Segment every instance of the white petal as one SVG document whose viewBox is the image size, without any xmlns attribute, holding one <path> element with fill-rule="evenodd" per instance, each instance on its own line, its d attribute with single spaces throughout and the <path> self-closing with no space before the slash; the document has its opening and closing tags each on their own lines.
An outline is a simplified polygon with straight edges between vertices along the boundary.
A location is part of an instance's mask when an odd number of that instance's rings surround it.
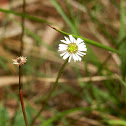
<svg viewBox="0 0 126 126">
<path fill-rule="evenodd" d="M 66 37 L 64 37 L 67 43 L 71 43 L 69 39 Z"/>
<path fill-rule="evenodd" d="M 78 46 L 81 46 L 86 47 L 85 43 L 83 42 L 81 43 L 79 43 Z"/>
<path fill-rule="evenodd" d="M 80 38 L 77 38 L 76 43 L 78 44 L 84 41 Z"/>
<path fill-rule="evenodd" d="M 77 55 L 82 56 L 84 55 L 82 54 L 78 52 L 77 51 Z"/>
<path fill-rule="evenodd" d="M 65 55 L 67 53 L 65 52 L 60 54 L 61 57 Z"/>
<path fill-rule="evenodd" d="M 82 58 L 76 54 L 76 58 L 77 57 L 80 62 Z"/>
<path fill-rule="evenodd" d="M 13 64 L 20 64 L 17 62 L 13 62 Z"/>
<path fill-rule="evenodd" d="M 66 51 L 67 49 L 67 47 L 60 47 L 59 46 L 58 51 Z"/>
<path fill-rule="evenodd" d="M 87 51 L 87 48 L 85 48 L 82 46 L 83 47 L 79 46 L 78 49 L 80 51 Z"/>
<path fill-rule="evenodd" d="M 67 49 L 67 46 L 59 46 L 60 49 L 64 48 Z"/>
<path fill-rule="evenodd" d="M 63 51 L 67 50 L 67 45 L 63 44 L 59 44 L 58 50 L 59 49 L 58 51 Z"/>
<path fill-rule="evenodd" d="M 66 51 L 66 49 L 58 49 L 58 51 Z"/>
<path fill-rule="evenodd" d="M 75 62 L 79 59 L 74 55 L 76 54 L 71 55 L 73 56 L 74 62 Z"/>
<path fill-rule="evenodd" d="M 59 40 L 62 42 L 66 44 L 69 44 L 69 42 L 64 40 Z"/>
<path fill-rule="evenodd" d="M 57 50 L 60 52 L 65 51 L 67 50 L 59 49 Z"/>
<path fill-rule="evenodd" d="M 63 52 L 67 50 L 65 49 L 59 49 L 57 50 L 61 52 L 62 50 Z"/>
<path fill-rule="evenodd" d="M 74 37 L 71 35 L 69 35 L 70 40 L 71 42 L 75 42 L 76 41 Z"/>
<path fill-rule="evenodd" d="M 81 56 L 87 55 L 86 54 L 86 53 L 78 51 L 77 54 Z"/>
<path fill-rule="evenodd" d="M 64 60 L 68 58 L 70 55 L 69 53 L 66 53 L 63 57 Z"/>
<path fill-rule="evenodd" d="M 71 56 L 72 58 L 71 54 L 68 60 L 69 63 L 71 60 Z"/>
<path fill-rule="evenodd" d="M 65 44 L 59 44 L 59 47 L 67 47 L 67 45 Z"/>
</svg>

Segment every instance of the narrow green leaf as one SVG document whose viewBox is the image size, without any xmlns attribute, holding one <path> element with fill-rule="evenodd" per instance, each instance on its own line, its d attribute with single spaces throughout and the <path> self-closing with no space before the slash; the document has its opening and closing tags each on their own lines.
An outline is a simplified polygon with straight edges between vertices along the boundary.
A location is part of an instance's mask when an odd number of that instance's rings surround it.
<svg viewBox="0 0 126 126">
<path fill-rule="evenodd" d="M 108 123 L 113 126 L 118 125 L 122 126 L 126 126 L 126 120 L 109 120 Z"/>
<path fill-rule="evenodd" d="M 67 110 L 58 114 L 51 118 L 42 123 L 42 125 L 40 126 L 50 126 L 48 125 L 59 119 L 65 116 L 74 112 L 81 111 L 90 111 L 93 109 L 84 107 L 78 107 L 80 108 L 76 108 L 68 110 Z"/>
<path fill-rule="evenodd" d="M 7 110 L 6 109 L 6 108 L 1 105 L 0 106 L 0 126 L 7 126 L 8 124 L 9 119 Z"/>
<path fill-rule="evenodd" d="M 124 4 L 124 0 L 121 0 L 120 7 L 120 26 L 119 37 L 119 41 L 122 41 L 122 43 L 119 47 L 120 53 L 121 64 L 120 67 L 122 75 L 123 80 L 125 80 L 126 73 L 125 68 L 126 70 L 126 44 L 125 40 L 123 40 L 125 37 L 125 31 L 126 33 L 125 24 L 125 11 Z"/>
<path fill-rule="evenodd" d="M 51 23 L 43 19 L 38 18 L 34 16 L 24 13 L 20 13 L 12 10 L 8 10 L 2 9 L 0 7 L 0 11 L 5 13 L 8 14 L 13 14 L 19 16 L 24 17 L 28 19 L 42 23 L 46 23 L 51 24 Z"/>
<path fill-rule="evenodd" d="M 77 34 L 75 35 L 79 35 L 78 26 L 79 22 L 78 21 L 78 15 L 77 18 L 72 10 L 72 7 L 68 1 L 69 0 L 65 0 L 65 2 L 67 6 L 70 16 L 70 19 L 76 30 L 76 32 Z"/>
<path fill-rule="evenodd" d="M 120 41 L 124 38 L 126 34 L 125 33 L 126 29 L 125 31 L 125 20 L 126 22 L 125 18 L 126 20 L 125 15 L 125 5 L 124 7 L 125 3 L 124 5 L 124 0 L 121 0 L 120 7 L 120 26 L 119 35 L 119 39 Z"/>
<path fill-rule="evenodd" d="M 57 10 L 66 22 L 71 29 L 74 34 L 78 34 L 78 33 L 75 27 L 70 20 L 63 10 L 59 4 L 56 0 L 51 0 L 53 4 L 56 8 Z"/>
<path fill-rule="evenodd" d="M 111 3 L 119 9 L 120 8 L 119 5 L 116 0 L 110 0 Z"/>
<path fill-rule="evenodd" d="M 23 114 L 21 109 L 17 112 L 13 126 L 25 126 L 25 124 Z M 27 106 L 25 107 L 27 118 L 29 123 L 29 125 L 32 119 L 32 115 L 35 111 L 34 110 L 31 106 Z"/>
<path fill-rule="evenodd" d="M 8 63 L 8 59 L 6 57 L 0 56 L 0 67 L 4 69 L 5 71 L 10 72 L 9 68 L 7 64 Z"/>
<path fill-rule="evenodd" d="M 123 85 L 126 87 L 126 82 L 123 81 L 122 78 L 120 78 L 117 74 L 116 76 L 117 78 L 121 83 Z"/>
</svg>

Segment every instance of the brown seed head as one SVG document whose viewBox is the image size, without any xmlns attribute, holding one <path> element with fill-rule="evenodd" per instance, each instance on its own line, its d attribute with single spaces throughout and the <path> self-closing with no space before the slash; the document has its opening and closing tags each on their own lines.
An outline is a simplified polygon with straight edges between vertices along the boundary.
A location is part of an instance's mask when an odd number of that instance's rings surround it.
<svg viewBox="0 0 126 126">
<path fill-rule="evenodd" d="M 16 66 L 20 66 L 24 64 L 25 62 L 26 64 L 27 58 L 27 57 L 20 56 L 20 57 L 15 58 L 17 59 L 11 59 L 13 60 L 13 64 L 18 65 Z"/>
</svg>

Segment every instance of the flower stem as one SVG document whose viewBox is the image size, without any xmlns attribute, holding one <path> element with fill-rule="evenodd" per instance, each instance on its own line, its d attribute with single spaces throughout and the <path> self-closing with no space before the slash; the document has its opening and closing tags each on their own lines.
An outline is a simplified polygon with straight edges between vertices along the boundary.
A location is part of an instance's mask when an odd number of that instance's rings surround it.
<svg viewBox="0 0 126 126">
<path fill-rule="evenodd" d="M 23 99 L 23 95 L 21 81 L 21 66 L 19 66 L 19 93 L 21 105 L 24 118 L 26 126 L 29 126 L 28 123 L 25 111 L 24 103 Z"/>
<path fill-rule="evenodd" d="M 24 119 L 26 126 L 30 126 L 28 124 L 27 117 L 25 111 L 24 103 L 23 99 L 23 95 L 21 81 L 22 74 L 21 73 L 21 67 L 19 64 L 19 93 L 21 105 L 24 118 Z M 22 21 L 21 25 L 22 31 L 20 39 L 21 43 L 20 50 L 20 56 L 24 55 L 23 54 L 24 45 L 23 41 L 24 35 L 24 29 L 25 17 L 22 17 Z M 25 8 L 26 4 L 25 0 L 23 0 L 23 11 L 22 9 L 23 13 L 25 13 Z"/>
<path fill-rule="evenodd" d="M 25 17 L 22 17 L 22 21 L 21 26 L 22 29 L 21 38 L 20 37 L 21 41 L 20 52 L 20 56 L 24 55 L 23 54 L 24 45 L 23 41 L 24 35 L 24 29 L 25 21 Z M 25 0 L 23 0 L 23 8 L 22 12 L 25 13 L 25 8 L 26 4 Z"/>
<path fill-rule="evenodd" d="M 34 124 L 36 120 L 43 111 L 47 105 L 47 104 L 51 97 L 57 86 L 58 82 L 59 79 L 65 67 L 68 62 L 68 58 L 61 67 L 58 74 L 55 82 L 53 86 L 46 99 L 43 106 L 42 107 L 39 111 L 35 116 L 32 121 L 30 126 L 34 126 L 32 125 Z"/>
</svg>

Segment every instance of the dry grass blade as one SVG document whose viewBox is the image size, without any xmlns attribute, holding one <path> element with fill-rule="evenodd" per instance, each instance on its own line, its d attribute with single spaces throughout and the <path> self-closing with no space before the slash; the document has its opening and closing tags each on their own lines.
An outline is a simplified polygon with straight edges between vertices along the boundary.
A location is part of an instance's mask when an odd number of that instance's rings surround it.
<svg viewBox="0 0 126 126">
<path fill-rule="evenodd" d="M 117 79 L 116 75 L 112 75 L 114 76 L 109 77 L 111 76 L 100 76 L 86 77 L 81 78 L 77 79 L 71 79 L 73 80 L 69 79 L 62 79 L 64 78 L 59 79 L 59 83 L 72 82 L 70 83 L 77 81 L 81 82 L 85 82 L 94 81 L 92 82 L 98 81 L 102 81 L 110 79 Z M 0 83 L 1 81 L 0 86 L 1 87 L 7 86 L 11 85 L 18 84 L 18 76 L 2 76 L 4 77 L 0 77 Z M 43 77 L 39 78 L 41 77 L 37 78 L 36 79 L 36 80 L 44 82 L 53 83 L 55 82 L 55 78 L 50 78 L 46 77 L 42 78 Z M 23 77 L 23 83 L 27 81 L 31 81 L 32 79 L 32 77 Z"/>
</svg>

